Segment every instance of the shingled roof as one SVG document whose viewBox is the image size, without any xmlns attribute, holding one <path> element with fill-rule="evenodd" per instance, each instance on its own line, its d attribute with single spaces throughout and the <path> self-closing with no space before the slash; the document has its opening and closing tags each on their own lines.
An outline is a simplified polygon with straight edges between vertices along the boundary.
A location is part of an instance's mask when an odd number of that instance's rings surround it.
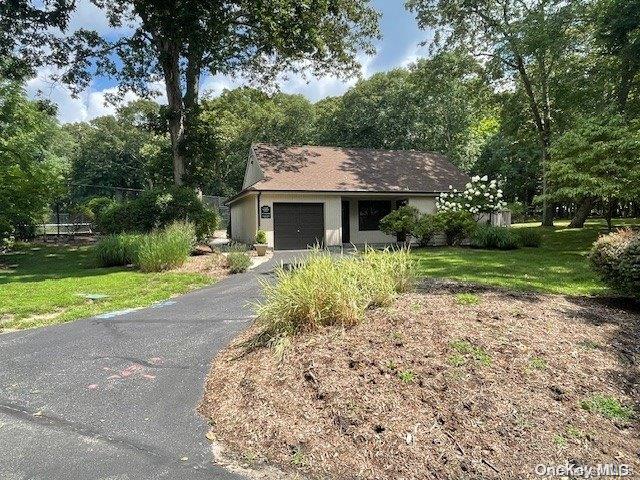
<svg viewBox="0 0 640 480">
<path fill-rule="evenodd" d="M 250 186 L 245 190 L 270 191 L 378 192 L 405 192 L 426 193 L 448 191 L 449 185 L 461 189 L 470 178 L 462 172 L 441 154 L 404 150 L 382 150 L 317 146 L 281 147 L 264 144 L 254 144 L 252 149 L 265 177 Z"/>
</svg>

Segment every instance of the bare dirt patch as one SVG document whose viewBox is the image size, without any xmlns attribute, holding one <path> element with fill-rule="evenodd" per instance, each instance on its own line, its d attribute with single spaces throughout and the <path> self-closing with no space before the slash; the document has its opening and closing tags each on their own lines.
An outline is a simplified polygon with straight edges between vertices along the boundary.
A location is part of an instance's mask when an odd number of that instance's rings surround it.
<svg viewBox="0 0 640 480">
<path fill-rule="evenodd" d="M 401 296 L 393 308 L 370 311 L 365 323 L 345 331 L 334 327 L 294 338 L 282 357 L 264 347 L 247 353 L 242 344 L 260 332 L 260 326 L 252 327 L 214 360 L 200 411 L 211 423 L 211 437 L 225 446 L 240 462 L 258 467 L 266 463 L 313 478 L 352 479 L 536 478 L 534 466 L 571 463 L 590 466 L 600 463 L 629 464 L 635 474 L 640 473 L 640 425 L 637 417 L 640 388 L 640 313 L 611 306 L 595 300 L 520 294 L 455 285 L 426 285 L 416 293 Z M 594 397 L 619 400 L 623 413 L 589 408 Z"/>
<path fill-rule="evenodd" d="M 217 278 L 221 278 L 228 275 L 228 269 L 225 258 L 222 254 L 216 253 L 202 255 L 190 256 L 183 265 L 173 270 L 174 272 L 183 273 L 198 273 Z"/>
</svg>

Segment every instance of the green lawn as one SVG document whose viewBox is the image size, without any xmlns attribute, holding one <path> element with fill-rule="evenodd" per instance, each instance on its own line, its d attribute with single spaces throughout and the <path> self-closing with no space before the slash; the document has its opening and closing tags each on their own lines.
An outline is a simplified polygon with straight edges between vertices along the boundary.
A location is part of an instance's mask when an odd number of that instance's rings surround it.
<svg viewBox="0 0 640 480">
<path fill-rule="evenodd" d="M 418 261 L 419 271 L 421 276 L 448 278 L 462 281 L 500 286 L 518 290 L 532 290 L 550 293 L 576 295 L 590 295 L 606 293 L 606 288 L 591 270 L 586 256 L 592 244 L 600 233 L 606 233 L 606 225 L 604 221 L 595 220 L 587 222 L 584 229 L 567 229 L 568 221 L 558 222 L 556 228 L 542 228 L 535 224 L 518 224 L 513 227 L 536 227 L 542 230 L 544 238 L 543 245 L 539 248 L 526 248 L 510 251 L 481 250 L 448 247 L 419 249 L 414 252 Z M 620 226 L 638 222 L 628 220 L 617 220 L 613 225 Z"/>
<path fill-rule="evenodd" d="M 198 274 L 174 273 L 156 273 L 148 274 L 125 268 L 96 268 L 90 247 L 79 248 L 47 246 L 39 247 L 25 246 L 10 254 L 0 255 L 0 332 L 59 323 L 110 311 L 149 305 L 153 303 L 210 283 L 213 278 Z M 102 294 L 108 296 L 101 300 L 91 300 L 80 296 L 84 294 Z"/>
</svg>

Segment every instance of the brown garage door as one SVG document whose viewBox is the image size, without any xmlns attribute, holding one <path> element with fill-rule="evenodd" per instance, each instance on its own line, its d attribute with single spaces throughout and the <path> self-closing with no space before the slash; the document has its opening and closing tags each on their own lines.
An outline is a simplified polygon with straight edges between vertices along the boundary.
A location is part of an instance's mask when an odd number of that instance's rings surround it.
<svg viewBox="0 0 640 480">
<path fill-rule="evenodd" d="M 277 250 L 283 250 L 304 249 L 319 243 L 323 243 L 324 237 L 324 205 L 321 203 L 274 203 L 273 207 L 274 211 L 274 248 Z"/>
</svg>

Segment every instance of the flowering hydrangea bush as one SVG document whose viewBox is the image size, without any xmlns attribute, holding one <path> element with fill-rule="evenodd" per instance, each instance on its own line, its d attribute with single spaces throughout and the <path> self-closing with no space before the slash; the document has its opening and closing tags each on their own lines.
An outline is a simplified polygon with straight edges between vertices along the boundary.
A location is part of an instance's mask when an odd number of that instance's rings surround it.
<svg viewBox="0 0 640 480">
<path fill-rule="evenodd" d="M 503 193 L 496 180 L 489 181 L 486 175 L 482 177 L 478 176 L 472 177 L 471 181 L 465 185 L 465 190 L 461 192 L 449 185 L 449 192 L 443 192 L 439 197 L 437 201 L 437 208 L 439 212 L 448 212 L 467 211 L 473 214 L 485 213 L 499 211 L 505 208 L 507 204 L 503 199 Z"/>
</svg>

